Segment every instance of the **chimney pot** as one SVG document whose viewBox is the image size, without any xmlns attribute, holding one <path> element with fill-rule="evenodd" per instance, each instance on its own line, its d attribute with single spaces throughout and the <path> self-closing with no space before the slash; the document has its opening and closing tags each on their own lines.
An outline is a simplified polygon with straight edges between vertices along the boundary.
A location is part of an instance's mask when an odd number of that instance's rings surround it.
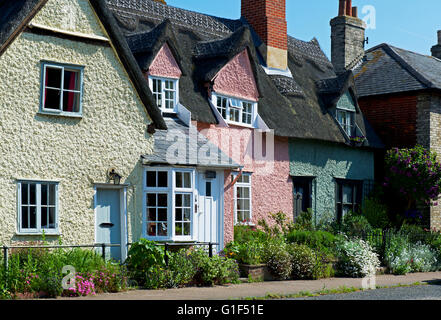
<svg viewBox="0 0 441 320">
<path fill-rule="evenodd" d="M 352 0 L 347 0 L 346 3 L 346 15 L 348 16 L 352 16 Z"/>
<path fill-rule="evenodd" d="M 339 16 L 344 16 L 346 11 L 346 0 L 340 0 L 339 3 Z"/>
<path fill-rule="evenodd" d="M 352 7 L 352 16 L 356 18 L 358 18 L 358 8 L 356 7 Z"/>
</svg>

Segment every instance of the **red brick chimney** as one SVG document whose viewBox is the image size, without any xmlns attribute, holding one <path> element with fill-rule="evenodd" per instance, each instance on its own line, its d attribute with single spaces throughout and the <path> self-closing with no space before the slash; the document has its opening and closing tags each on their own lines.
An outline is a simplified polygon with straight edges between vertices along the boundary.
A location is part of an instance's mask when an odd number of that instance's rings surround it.
<svg viewBox="0 0 441 320">
<path fill-rule="evenodd" d="M 288 37 L 287 32 L 286 9 L 286 0 L 242 0 L 241 5 L 241 14 L 254 29 L 264 43 L 263 47 L 259 48 L 266 61 L 267 67 L 283 70 L 287 70 L 287 45 Z"/>
</svg>

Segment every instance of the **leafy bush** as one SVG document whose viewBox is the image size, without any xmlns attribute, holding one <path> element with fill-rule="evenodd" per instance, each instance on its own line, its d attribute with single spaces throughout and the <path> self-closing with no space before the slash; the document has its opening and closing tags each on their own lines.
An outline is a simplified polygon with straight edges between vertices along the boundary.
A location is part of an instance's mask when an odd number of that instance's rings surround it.
<svg viewBox="0 0 441 320">
<path fill-rule="evenodd" d="M 425 272 L 434 271 L 439 268 L 439 257 L 436 251 L 432 249 L 429 245 L 418 242 L 412 244 L 406 234 L 399 233 L 392 236 L 386 247 L 385 254 L 385 261 L 387 266 L 392 273 L 400 275 L 412 272 Z"/>
<path fill-rule="evenodd" d="M 367 220 L 370 225 L 375 229 L 380 229 L 385 230 L 390 224 L 388 216 L 388 209 L 386 205 L 382 203 L 379 199 L 374 197 L 364 199 L 362 210 L 363 215 Z"/>
<path fill-rule="evenodd" d="M 337 266 L 338 271 L 341 275 L 353 277 L 363 277 L 375 275 L 377 269 L 380 265 L 380 262 L 376 253 L 374 253 L 372 247 L 366 242 L 360 239 L 348 240 L 350 239 L 344 239 L 346 240 L 339 241 L 337 245 L 337 255 L 338 259 Z"/>
<path fill-rule="evenodd" d="M 302 213 L 296 218 L 294 226 L 295 229 L 306 230 L 312 230 L 314 229 L 313 222 L 313 213 L 312 209 L 308 209 L 307 211 Z"/>
<path fill-rule="evenodd" d="M 194 283 L 198 285 L 209 286 L 237 281 L 239 277 L 239 272 L 237 263 L 231 259 L 218 256 L 217 255 L 210 258 L 205 250 L 201 249 L 196 249 L 191 252 L 189 256 L 195 269 Z"/>
<path fill-rule="evenodd" d="M 366 217 L 356 213 L 351 212 L 345 216 L 341 227 L 342 232 L 344 232 L 347 236 L 352 237 L 358 237 L 363 234 L 367 234 L 372 232 L 373 230 L 372 226 L 369 223 Z"/>
<path fill-rule="evenodd" d="M 250 241 L 242 243 L 234 242 L 229 243 L 224 250 L 226 257 L 234 259 L 242 264 L 253 265 L 258 265 L 263 263 L 264 247 L 264 242 L 261 242 L 260 239 L 254 239 Z"/>
<path fill-rule="evenodd" d="M 292 275 L 293 279 L 314 279 L 314 274 L 315 268 L 317 264 L 317 258 L 313 250 L 309 247 L 305 245 L 301 244 L 295 244 L 295 243 L 288 246 L 288 250 L 291 256 L 292 271 Z"/>
<path fill-rule="evenodd" d="M 246 243 L 254 241 L 258 241 L 263 242 L 267 240 L 268 239 L 268 235 L 264 232 L 255 228 L 253 228 L 249 226 L 235 226 L 234 229 L 234 242 L 239 243 Z"/>
<path fill-rule="evenodd" d="M 165 275 L 164 280 L 162 287 L 169 288 L 178 288 L 186 285 L 190 283 L 194 277 L 196 273 L 196 271 L 189 256 L 188 250 L 183 249 L 181 250 L 170 254 L 169 263 L 168 267 L 164 271 Z"/>
<path fill-rule="evenodd" d="M 131 278 L 138 282 L 139 285 L 148 287 L 149 288 L 156 288 L 160 287 L 162 281 L 160 278 L 162 275 L 162 270 L 165 269 L 165 255 L 164 248 L 156 245 L 154 242 L 144 239 L 140 239 L 137 243 L 133 243 L 128 253 L 128 257 L 126 261 L 126 264 Z"/>
<path fill-rule="evenodd" d="M 264 260 L 271 275 L 277 280 L 284 280 L 289 279 L 292 272 L 291 256 L 290 255 L 286 248 L 286 245 L 282 242 L 273 240 L 268 242 L 265 246 L 264 253 Z"/>
<path fill-rule="evenodd" d="M 338 242 L 338 237 L 331 233 L 324 231 L 295 230 L 293 230 L 288 234 L 287 238 L 287 242 L 291 243 L 302 244 L 306 245 L 323 253 L 332 254 L 334 251 L 337 240 Z"/>
</svg>

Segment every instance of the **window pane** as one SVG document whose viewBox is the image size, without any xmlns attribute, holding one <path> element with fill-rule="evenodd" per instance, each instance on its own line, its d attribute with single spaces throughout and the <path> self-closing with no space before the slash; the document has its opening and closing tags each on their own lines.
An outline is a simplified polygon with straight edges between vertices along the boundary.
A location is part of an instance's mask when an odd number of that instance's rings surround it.
<svg viewBox="0 0 441 320">
<path fill-rule="evenodd" d="M 184 221 L 191 221 L 191 209 L 184 209 Z"/>
<path fill-rule="evenodd" d="M 30 195 L 29 202 L 31 205 L 35 205 L 36 203 L 36 185 L 34 184 L 30 184 Z"/>
<path fill-rule="evenodd" d="M 64 72 L 64 89 L 70 90 L 74 90 L 79 91 L 80 89 L 80 83 L 79 79 L 80 71 L 66 70 Z"/>
<path fill-rule="evenodd" d="M 57 89 L 45 89 L 45 93 L 44 108 L 58 110 L 60 110 L 60 101 L 61 91 Z"/>
<path fill-rule="evenodd" d="M 156 218 L 157 218 L 156 215 L 156 208 L 148 208 L 148 215 L 147 220 L 150 221 L 157 221 Z"/>
<path fill-rule="evenodd" d="M 48 185 L 44 184 L 42 184 L 41 187 L 41 204 L 43 205 L 47 205 L 48 203 Z"/>
<path fill-rule="evenodd" d="M 49 227 L 48 222 L 48 208 L 46 207 L 42 207 L 41 210 L 41 227 L 47 229 Z"/>
<path fill-rule="evenodd" d="M 166 194 L 158 194 L 158 207 L 168 207 L 168 195 Z"/>
<path fill-rule="evenodd" d="M 180 208 L 176 208 L 175 211 L 175 221 L 181 221 L 183 220 L 182 213 L 182 209 Z"/>
<path fill-rule="evenodd" d="M 211 188 L 212 186 L 211 181 L 207 181 L 206 184 L 206 191 L 205 195 L 208 197 L 211 197 L 212 195 L 212 188 Z"/>
<path fill-rule="evenodd" d="M 148 193 L 150 194 L 147 194 L 147 206 L 150 207 L 156 207 L 157 203 L 156 200 L 156 194 L 152 193 Z"/>
<path fill-rule="evenodd" d="M 68 112 L 79 112 L 80 106 L 80 93 L 78 92 L 71 92 L 65 91 L 63 94 L 63 111 Z"/>
<path fill-rule="evenodd" d="M 21 203 L 24 204 L 28 204 L 28 191 L 29 185 L 27 184 L 22 184 L 21 187 Z"/>
<path fill-rule="evenodd" d="M 56 228 L 56 219 L 55 215 L 56 209 L 55 207 L 50 207 L 49 210 L 49 228 L 54 229 Z"/>
<path fill-rule="evenodd" d="M 158 236 L 163 237 L 167 236 L 168 234 L 168 232 L 167 223 L 159 223 L 158 226 Z"/>
<path fill-rule="evenodd" d="M 22 206 L 21 211 L 21 226 L 24 230 L 25 229 L 29 228 L 29 215 L 28 217 L 29 211 L 27 206 Z"/>
<path fill-rule="evenodd" d="M 348 185 L 344 185 L 343 188 L 343 203 L 345 203 L 349 204 L 353 202 L 353 190 L 352 186 Z"/>
<path fill-rule="evenodd" d="M 180 172 L 176 172 L 176 187 L 178 188 L 182 188 L 183 186 L 183 182 L 182 173 Z"/>
<path fill-rule="evenodd" d="M 184 188 L 189 188 L 193 187 L 191 185 L 191 174 L 189 172 L 185 172 L 184 175 Z"/>
<path fill-rule="evenodd" d="M 56 205 L 56 185 L 54 184 L 50 184 L 49 187 L 49 205 Z"/>
<path fill-rule="evenodd" d="M 156 221 L 165 221 L 165 223 L 168 219 L 167 209 L 158 209 L 158 220 Z"/>
<path fill-rule="evenodd" d="M 147 171 L 147 179 L 146 184 L 147 182 L 147 187 L 155 187 L 157 186 L 156 181 L 156 171 Z"/>
<path fill-rule="evenodd" d="M 190 201 L 191 203 L 190 199 L 191 201 L 191 196 L 188 194 L 186 194 L 183 196 L 184 200 L 184 207 L 188 207 L 187 208 L 191 206 Z"/>
<path fill-rule="evenodd" d="M 29 227 L 29 228 L 33 229 L 37 228 L 37 220 L 36 211 L 36 207 L 29 207 L 30 222 Z"/>
<path fill-rule="evenodd" d="M 230 121 L 239 122 L 240 113 L 240 109 L 230 108 L 230 117 L 229 119 Z"/>
<path fill-rule="evenodd" d="M 178 207 L 182 207 L 182 194 L 176 194 L 175 197 L 175 206 Z"/>
<path fill-rule="evenodd" d="M 175 234 L 178 236 L 182 236 L 183 234 L 183 230 L 182 223 L 176 223 L 175 226 Z"/>
<path fill-rule="evenodd" d="M 147 232 L 148 236 L 156 236 L 156 223 L 151 223 L 147 224 Z"/>
<path fill-rule="evenodd" d="M 190 236 L 190 225 L 191 227 L 190 223 L 184 223 L 184 235 L 186 236 Z"/>
<path fill-rule="evenodd" d="M 61 89 L 62 69 L 56 68 L 46 67 L 46 74 L 45 85 L 46 87 L 57 88 Z"/>
<path fill-rule="evenodd" d="M 158 187 L 165 188 L 169 187 L 168 186 L 168 173 L 167 171 L 163 172 L 164 171 L 159 171 L 158 174 Z"/>
</svg>

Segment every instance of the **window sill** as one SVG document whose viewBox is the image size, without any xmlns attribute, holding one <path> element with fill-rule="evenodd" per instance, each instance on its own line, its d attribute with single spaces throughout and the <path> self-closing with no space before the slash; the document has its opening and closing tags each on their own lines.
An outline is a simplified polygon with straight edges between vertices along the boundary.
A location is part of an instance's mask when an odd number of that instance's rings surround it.
<svg viewBox="0 0 441 320">
<path fill-rule="evenodd" d="M 15 235 L 18 236 L 43 236 L 43 232 L 16 232 Z M 62 236 L 62 233 L 58 232 L 56 232 L 50 233 L 46 232 L 45 231 L 44 236 L 48 236 L 55 237 Z"/>
<path fill-rule="evenodd" d="M 83 117 L 81 113 L 77 113 L 61 112 L 57 112 L 45 111 L 41 110 L 36 114 L 46 116 L 64 117 L 78 119 L 82 119 L 82 117 Z"/>
<path fill-rule="evenodd" d="M 235 226 L 243 226 L 256 227 L 257 225 L 253 223 L 241 223 L 237 222 L 236 224 L 235 222 Z"/>
</svg>

